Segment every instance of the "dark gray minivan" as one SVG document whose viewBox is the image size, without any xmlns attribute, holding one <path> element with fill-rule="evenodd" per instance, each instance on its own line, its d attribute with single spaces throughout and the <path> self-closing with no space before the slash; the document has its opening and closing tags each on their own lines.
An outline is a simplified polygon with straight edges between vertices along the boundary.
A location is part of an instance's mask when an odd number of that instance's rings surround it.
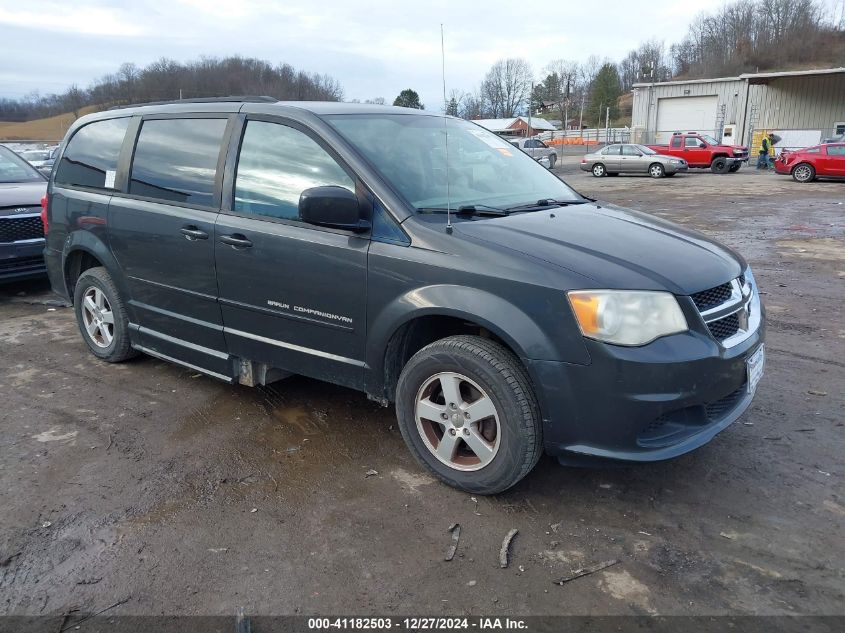
<svg viewBox="0 0 845 633">
<path fill-rule="evenodd" d="M 763 311 L 753 273 L 739 255 L 708 238 L 659 219 L 585 198 L 509 143 L 470 122 L 419 110 L 338 103 L 290 103 L 244 98 L 131 107 L 81 117 L 68 132 L 48 187 L 46 260 L 53 289 L 73 302 L 82 337 L 96 357 L 115 363 L 140 352 L 178 363 L 231 383 L 260 385 L 297 373 L 353 388 L 386 405 L 394 401 L 402 436 L 417 459 L 446 483 L 476 493 L 502 492 L 528 474 L 544 450 L 565 462 L 601 458 L 639 462 L 672 458 L 705 444 L 748 409 L 764 367 Z"/>
</svg>

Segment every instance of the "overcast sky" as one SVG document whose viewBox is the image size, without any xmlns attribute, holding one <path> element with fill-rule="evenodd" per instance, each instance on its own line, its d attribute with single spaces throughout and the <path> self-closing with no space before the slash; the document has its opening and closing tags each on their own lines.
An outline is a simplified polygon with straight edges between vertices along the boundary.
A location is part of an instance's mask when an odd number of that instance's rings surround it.
<svg viewBox="0 0 845 633">
<path fill-rule="evenodd" d="M 642 40 L 656 37 L 670 43 L 680 40 L 690 20 L 699 12 L 721 6 L 721 0 L 646 1 L 642 0 L 604 0 L 598 3 L 568 1 L 548 2 L 433 0 L 414 1 L 338 0 L 141 0 L 122 1 L 78 0 L 70 1 L 0 0 L 0 41 L 4 42 L 0 71 L 0 96 L 17 98 L 35 89 L 45 93 L 61 92 L 74 83 L 82 87 L 129 61 L 142 66 L 163 56 L 185 62 L 206 55 L 221 57 L 235 54 L 291 64 L 298 69 L 329 74 L 341 82 L 347 99 L 386 98 L 390 103 L 403 88 L 413 87 L 430 110 L 442 108 L 440 22 L 444 23 L 446 38 L 446 89 L 474 90 L 495 60 L 516 55 L 528 59 L 538 79 L 544 66 L 554 58 L 586 59 L 591 53 L 617 61 Z"/>
</svg>

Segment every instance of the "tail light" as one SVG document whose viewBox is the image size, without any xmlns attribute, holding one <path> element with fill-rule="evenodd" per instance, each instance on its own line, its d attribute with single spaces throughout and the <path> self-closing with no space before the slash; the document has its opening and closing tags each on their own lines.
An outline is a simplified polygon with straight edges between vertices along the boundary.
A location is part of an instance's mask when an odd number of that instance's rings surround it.
<svg viewBox="0 0 845 633">
<path fill-rule="evenodd" d="M 41 199 L 41 210 L 40 215 L 42 222 L 44 235 L 46 236 L 48 231 L 48 220 L 47 216 L 48 200 L 48 196 L 45 194 Z"/>
</svg>

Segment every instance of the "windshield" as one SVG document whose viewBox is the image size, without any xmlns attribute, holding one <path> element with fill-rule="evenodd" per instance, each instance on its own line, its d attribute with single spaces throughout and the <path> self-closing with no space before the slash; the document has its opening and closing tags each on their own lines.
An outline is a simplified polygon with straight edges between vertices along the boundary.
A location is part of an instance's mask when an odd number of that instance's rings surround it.
<svg viewBox="0 0 845 633">
<path fill-rule="evenodd" d="M 709 135 L 705 134 L 700 134 L 700 137 L 708 143 L 712 145 L 718 145 L 720 144 L 716 139 Z"/>
<path fill-rule="evenodd" d="M 0 182 L 4 183 L 44 181 L 44 179 L 42 175 L 13 152 L 5 147 L 0 147 Z"/>
<path fill-rule="evenodd" d="M 368 114 L 364 115 L 333 115 L 324 117 L 368 159 L 383 177 L 416 209 L 445 209 L 448 201 L 451 208 L 473 205 L 483 205 L 500 209 L 523 204 L 534 204 L 539 200 L 580 201 L 581 197 L 527 154 L 517 150 L 507 141 L 472 123 L 458 119 L 430 116 L 391 114 Z M 446 147 L 446 129 L 448 129 L 448 197 L 445 165 Z"/>
</svg>

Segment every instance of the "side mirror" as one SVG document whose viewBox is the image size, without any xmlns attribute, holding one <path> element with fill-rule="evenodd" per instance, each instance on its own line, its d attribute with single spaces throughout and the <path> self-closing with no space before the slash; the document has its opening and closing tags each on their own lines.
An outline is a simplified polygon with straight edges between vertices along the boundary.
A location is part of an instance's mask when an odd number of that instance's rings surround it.
<svg viewBox="0 0 845 633">
<path fill-rule="evenodd" d="M 708 147 L 707 146 L 705 142 L 699 142 L 698 147 L 703 149 L 704 148 Z"/>
<path fill-rule="evenodd" d="M 361 218 L 361 212 L 357 196 L 349 190 L 339 186 L 320 186 L 307 189 L 301 193 L 298 206 L 299 218 L 304 222 L 315 225 L 354 231 L 364 231 L 370 228 L 370 223 Z"/>
</svg>

